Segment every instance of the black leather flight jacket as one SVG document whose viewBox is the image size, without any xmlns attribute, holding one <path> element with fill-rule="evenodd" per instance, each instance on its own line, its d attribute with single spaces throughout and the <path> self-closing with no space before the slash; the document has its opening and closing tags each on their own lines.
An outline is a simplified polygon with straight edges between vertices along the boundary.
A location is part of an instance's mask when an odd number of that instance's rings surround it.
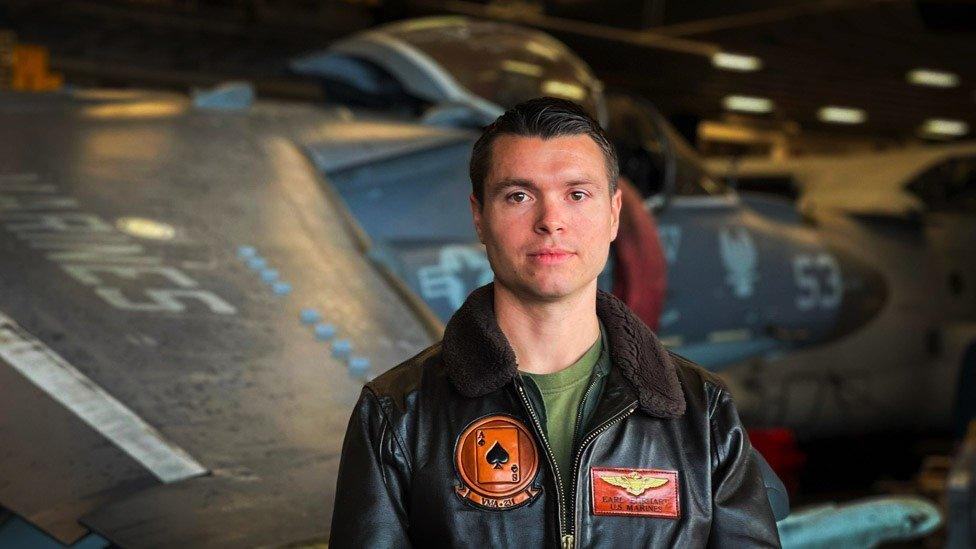
<svg viewBox="0 0 976 549">
<path fill-rule="evenodd" d="M 365 387 L 350 420 L 342 451 L 329 547 L 627 547 L 779 547 L 778 533 L 755 455 L 729 395 L 716 378 L 693 363 L 665 349 L 652 332 L 617 298 L 600 291 L 596 311 L 606 330 L 612 366 L 587 429 L 577 441 L 571 474 L 572 494 L 562 494 L 541 423 L 532 408 L 518 372 L 515 355 L 494 318 L 491 284 L 475 290 L 448 323 L 442 341 L 373 380 Z M 454 458 L 460 435 L 477 420 L 498 415 L 512 417 L 531 430 L 540 461 L 532 485 L 535 496 L 517 506 L 488 510 L 459 495 L 463 482 Z M 678 518 L 594 514 L 591 469 L 595 467 L 677 471 Z"/>
</svg>

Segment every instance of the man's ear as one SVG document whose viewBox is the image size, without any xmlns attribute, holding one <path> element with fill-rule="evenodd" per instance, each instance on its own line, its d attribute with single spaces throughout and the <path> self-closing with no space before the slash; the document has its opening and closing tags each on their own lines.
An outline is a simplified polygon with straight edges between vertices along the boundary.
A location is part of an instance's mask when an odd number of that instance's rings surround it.
<svg viewBox="0 0 976 549">
<path fill-rule="evenodd" d="M 484 244 L 483 232 L 482 225 L 483 221 L 482 212 L 482 206 L 475 195 L 472 193 L 469 197 L 469 201 L 474 225 L 480 242 Z"/>
<path fill-rule="evenodd" d="M 619 184 L 618 184 L 612 197 L 611 202 L 611 241 L 615 240 L 618 235 L 620 215 L 622 204 L 622 191 Z"/>
</svg>

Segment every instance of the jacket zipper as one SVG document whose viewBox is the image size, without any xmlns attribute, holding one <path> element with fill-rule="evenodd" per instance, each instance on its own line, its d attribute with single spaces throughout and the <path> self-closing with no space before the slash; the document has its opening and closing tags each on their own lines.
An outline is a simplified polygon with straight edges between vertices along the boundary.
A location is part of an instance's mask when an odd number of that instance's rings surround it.
<svg viewBox="0 0 976 549">
<path fill-rule="evenodd" d="M 576 422 L 573 426 L 573 438 L 579 431 L 580 422 L 583 421 L 583 413 L 586 409 L 586 400 L 590 397 L 590 393 L 597 384 L 593 381 L 583 394 L 583 398 L 580 402 L 579 412 L 576 416 Z M 573 549 L 573 545 L 575 538 L 572 534 L 563 534 L 561 529 L 562 540 L 562 549 Z M 572 515 L 569 510 L 570 505 L 567 501 L 566 510 L 566 525 L 572 519 Z M 575 505 L 576 499 L 576 492 L 575 487 L 577 479 L 573 479 L 573 490 L 572 494 L 573 501 L 572 505 Z"/>
<path fill-rule="evenodd" d="M 636 409 L 636 403 L 629 406 L 629 407 L 619 412 L 590 433 L 581 443 L 576 452 L 571 472 L 573 475 L 571 479 L 571 491 L 574 499 L 565 506 L 566 514 L 565 520 L 568 527 L 565 534 L 562 535 L 562 549 L 573 549 L 575 546 L 575 508 L 577 485 L 582 454 L 588 444 L 590 444 L 598 435 L 607 430 L 615 423 L 632 414 Z M 581 418 L 577 418 L 578 423 Z"/>
<path fill-rule="evenodd" d="M 528 410 L 546 451 L 547 456 L 554 471 L 557 490 L 558 524 L 560 534 L 562 538 L 562 546 L 566 548 L 565 522 L 564 524 L 565 497 L 562 486 L 561 477 L 555 458 L 554 454 L 549 444 L 543 428 L 526 394 L 521 380 L 517 380 L 516 385 L 517 389 L 527 410 Z M 572 545 L 572 539 L 570 535 L 570 548 Z"/>
<path fill-rule="evenodd" d="M 576 435 L 579 431 L 581 422 L 585 411 L 585 406 L 591 391 L 597 384 L 595 381 L 588 386 L 580 403 L 577 417 L 574 426 L 574 444 Z M 574 536 L 571 534 L 562 534 L 562 549 L 572 549 L 574 544 Z M 568 525 L 573 517 L 569 510 L 569 503 L 567 505 L 565 521 Z M 576 480 L 574 477 L 571 482 L 574 489 L 572 493 L 573 502 L 575 502 L 575 484 Z"/>
</svg>

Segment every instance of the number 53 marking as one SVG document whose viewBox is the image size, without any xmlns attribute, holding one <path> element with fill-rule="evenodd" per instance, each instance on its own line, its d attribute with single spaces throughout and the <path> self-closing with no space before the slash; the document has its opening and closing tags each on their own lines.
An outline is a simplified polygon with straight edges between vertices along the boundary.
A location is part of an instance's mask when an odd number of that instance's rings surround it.
<svg viewBox="0 0 976 549">
<path fill-rule="evenodd" d="M 800 291 L 796 299 L 796 305 L 799 310 L 806 311 L 816 308 L 832 309 L 838 307 L 842 298 L 842 279 L 839 267 L 834 257 L 826 253 L 814 254 L 801 254 L 793 257 L 793 271 L 795 282 Z"/>
</svg>

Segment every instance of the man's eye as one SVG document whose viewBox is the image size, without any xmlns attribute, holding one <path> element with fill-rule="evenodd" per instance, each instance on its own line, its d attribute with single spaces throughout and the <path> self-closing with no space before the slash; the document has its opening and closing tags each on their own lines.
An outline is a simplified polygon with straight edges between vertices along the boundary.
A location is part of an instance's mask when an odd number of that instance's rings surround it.
<svg viewBox="0 0 976 549">
<path fill-rule="evenodd" d="M 572 200 L 578 202 L 584 199 L 586 195 L 585 192 L 581 191 L 573 191 L 570 195 Z"/>
<path fill-rule="evenodd" d="M 526 193 L 522 192 L 516 192 L 509 195 L 509 200 L 510 200 L 516 203 L 521 203 L 525 201 L 528 197 Z"/>
</svg>

